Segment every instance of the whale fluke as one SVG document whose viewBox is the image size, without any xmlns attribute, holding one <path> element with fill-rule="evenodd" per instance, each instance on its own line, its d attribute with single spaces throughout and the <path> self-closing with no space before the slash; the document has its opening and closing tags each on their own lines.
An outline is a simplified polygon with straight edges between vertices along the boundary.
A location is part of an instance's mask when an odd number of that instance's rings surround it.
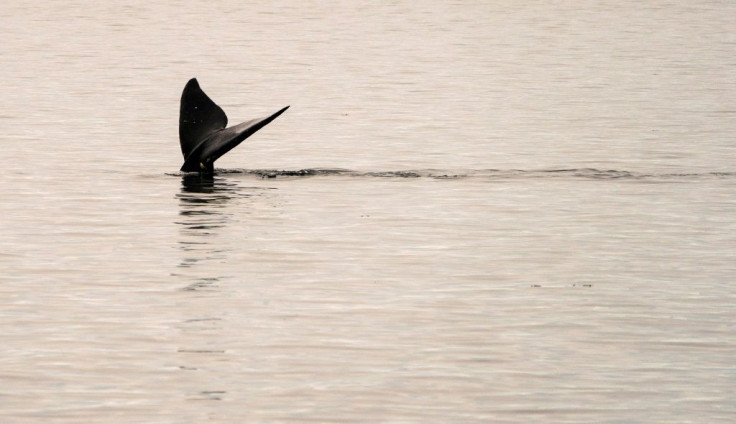
<svg viewBox="0 0 736 424">
<path fill-rule="evenodd" d="M 228 120 L 224 111 L 201 90 L 196 78 L 192 78 L 187 83 L 182 94 L 180 108 L 179 135 L 182 153 L 184 157 L 184 163 L 180 170 L 184 172 L 205 172 L 212 173 L 215 168 L 213 162 L 272 121 L 286 110 L 288 106 L 267 117 L 254 119 L 226 128 Z"/>
</svg>

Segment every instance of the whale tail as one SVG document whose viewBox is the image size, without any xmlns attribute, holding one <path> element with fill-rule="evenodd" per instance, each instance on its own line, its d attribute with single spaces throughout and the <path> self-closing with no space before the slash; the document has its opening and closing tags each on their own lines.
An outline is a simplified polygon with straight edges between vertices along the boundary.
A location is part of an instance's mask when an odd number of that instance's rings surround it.
<svg viewBox="0 0 736 424">
<path fill-rule="evenodd" d="M 180 106 L 179 136 L 182 153 L 184 157 L 184 163 L 180 170 L 184 172 L 213 172 L 215 159 L 216 160 L 269 123 L 290 107 L 287 106 L 267 117 L 250 120 L 231 127 L 226 128 L 228 120 L 224 111 L 208 97 L 200 87 L 195 77 L 187 82 L 182 94 Z"/>
</svg>

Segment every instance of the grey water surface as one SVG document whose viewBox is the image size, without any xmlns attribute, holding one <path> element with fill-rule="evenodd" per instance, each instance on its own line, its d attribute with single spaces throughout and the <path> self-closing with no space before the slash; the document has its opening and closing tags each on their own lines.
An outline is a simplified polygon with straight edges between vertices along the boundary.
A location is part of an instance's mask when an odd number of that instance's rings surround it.
<svg viewBox="0 0 736 424">
<path fill-rule="evenodd" d="M 0 422 L 125 423 L 275 422 L 726 423 L 736 421 L 736 28 L 736 3 L 729 1 L 599 1 L 595 2 L 393 1 L 370 3 L 293 1 L 11 2 L 0 5 L 0 136 L 3 176 L 0 210 Z M 287 104 L 290 110 L 218 161 L 215 177 L 177 173 L 182 162 L 177 129 L 180 92 L 191 76 L 226 111 L 232 124 L 265 115 Z"/>
</svg>

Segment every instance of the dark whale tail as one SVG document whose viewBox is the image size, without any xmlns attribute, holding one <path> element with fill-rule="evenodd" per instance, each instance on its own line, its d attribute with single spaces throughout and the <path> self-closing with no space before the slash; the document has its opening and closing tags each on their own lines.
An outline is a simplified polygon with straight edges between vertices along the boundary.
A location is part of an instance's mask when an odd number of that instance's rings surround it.
<svg viewBox="0 0 736 424">
<path fill-rule="evenodd" d="M 192 78 L 186 85 L 182 94 L 180 108 L 179 135 L 182 153 L 185 161 L 180 170 L 186 172 L 213 172 L 215 159 L 216 160 L 269 123 L 290 107 L 287 106 L 267 117 L 250 120 L 231 127 L 226 128 L 228 120 L 225 112 L 202 91 L 196 79 Z"/>
</svg>

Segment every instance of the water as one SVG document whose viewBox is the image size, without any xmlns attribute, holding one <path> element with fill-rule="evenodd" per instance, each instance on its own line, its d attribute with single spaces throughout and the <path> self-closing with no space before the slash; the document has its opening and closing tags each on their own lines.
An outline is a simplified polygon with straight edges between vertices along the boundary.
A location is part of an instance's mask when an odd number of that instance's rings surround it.
<svg viewBox="0 0 736 424">
<path fill-rule="evenodd" d="M 736 242 L 736 83 L 732 2 L 467 3 L 398 1 L 362 6 L 341 3 L 135 2 L 10 2 L 0 7 L 3 100 L 0 105 L 5 180 L 0 205 L 0 335 L 0 421 L 11 422 L 732 422 L 736 417 L 734 249 Z M 176 173 L 182 161 L 177 138 L 178 100 L 185 82 L 194 75 L 235 124 L 291 104 L 289 111 L 216 163 L 220 171 L 213 179 Z"/>
</svg>

